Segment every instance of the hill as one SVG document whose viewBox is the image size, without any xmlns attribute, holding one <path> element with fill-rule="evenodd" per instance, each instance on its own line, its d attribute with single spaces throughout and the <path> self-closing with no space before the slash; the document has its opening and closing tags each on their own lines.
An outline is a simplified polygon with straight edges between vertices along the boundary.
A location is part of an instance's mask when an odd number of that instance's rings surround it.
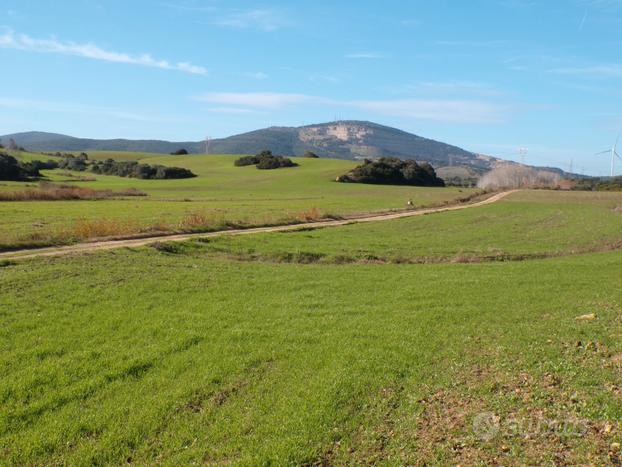
<svg viewBox="0 0 622 467">
<path fill-rule="evenodd" d="M 12 138 L 18 145 L 32 151 L 122 151 L 160 153 L 167 154 L 183 147 L 198 154 L 201 144 L 194 142 L 172 142 L 160 140 L 139 140 L 117 139 L 97 139 L 79 138 L 61 134 L 33 131 L 6 135 L 1 137 L 4 145 Z"/>
<path fill-rule="evenodd" d="M 353 121 L 335 122 L 297 127 L 272 127 L 210 141 L 210 153 L 227 154 L 251 154 L 267 149 L 276 154 L 289 155 L 300 155 L 307 151 L 312 151 L 321 156 L 349 160 L 369 157 L 390 156 L 427 161 L 437 166 L 442 166 L 450 164 L 470 166 L 485 169 L 493 165 L 496 159 L 476 154 L 445 143 L 429 139 L 397 129 L 369 122 Z M 19 145 L 31 150 L 40 151 L 82 151 L 97 150 L 169 153 L 183 147 L 191 153 L 205 152 L 204 142 L 174 142 L 158 140 L 138 140 L 116 139 L 104 140 L 79 138 L 58 134 L 38 132 L 28 132 L 2 136 L 2 140 L 6 142 L 11 138 Z"/>
</svg>

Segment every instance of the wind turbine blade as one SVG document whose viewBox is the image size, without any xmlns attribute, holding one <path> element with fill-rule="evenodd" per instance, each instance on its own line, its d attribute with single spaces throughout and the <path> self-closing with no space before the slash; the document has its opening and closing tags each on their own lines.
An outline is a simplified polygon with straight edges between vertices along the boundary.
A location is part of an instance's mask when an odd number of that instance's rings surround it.
<svg viewBox="0 0 622 467">
<path fill-rule="evenodd" d="M 600 152 L 593 154 L 596 155 L 609 154 L 611 153 L 611 149 L 608 150 Z"/>
<path fill-rule="evenodd" d="M 622 161 L 622 157 L 616 152 L 614 152 L 615 156 Z"/>
<path fill-rule="evenodd" d="M 616 152 L 616 150 L 618 143 L 620 139 L 621 134 L 622 136 L 622 132 L 621 130 L 618 134 L 616 141 L 613 148 L 613 151 Z"/>
</svg>

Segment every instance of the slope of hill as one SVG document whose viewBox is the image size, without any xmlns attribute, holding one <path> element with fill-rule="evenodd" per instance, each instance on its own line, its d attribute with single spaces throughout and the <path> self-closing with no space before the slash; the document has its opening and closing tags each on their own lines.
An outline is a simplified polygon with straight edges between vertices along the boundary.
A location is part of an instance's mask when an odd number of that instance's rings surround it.
<svg viewBox="0 0 622 467">
<path fill-rule="evenodd" d="M 256 153 L 267 148 L 277 154 L 290 155 L 300 155 L 306 151 L 312 151 L 321 156 L 344 159 L 352 159 L 383 156 L 394 156 L 428 161 L 438 166 L 447 165 L 452 160 L 454 164 L 485 168 L 491 167 L 495 159 L 475 154 L 455 146 L 428 139 L 393 128 L 369 122 L 351 121 L 336 122 L 296 127 L 272 127 L 211 141 L 209 153 L 232 154 Z M 58 134 L 38 132 L 28 132 L 1 136 L 5 143 L 12 138 L 19 145 L 33 151 L 77 151 L 100 150 L 169 153 L 182 147 L 193 153 L 204 152 L 204 142 L 173 142 L 157 140 L 138 140 L 116 139 L 104 140 L 79 138 Z"/>
<path fill-rule="evenodd" d="M 169 153 L 183 147 L 198 153 L 202 143 L 190 142 L 173 142 L 158 140 L 99 139 L 80 138 L 59 134 L 33 131 L 2 136 L 2 140 L 5 145 L 12 138 L 18 146 L 22 146 L 31 151 L 93 151 L 97 150 L 146 152 L 161 153 Z"/>
</svg>

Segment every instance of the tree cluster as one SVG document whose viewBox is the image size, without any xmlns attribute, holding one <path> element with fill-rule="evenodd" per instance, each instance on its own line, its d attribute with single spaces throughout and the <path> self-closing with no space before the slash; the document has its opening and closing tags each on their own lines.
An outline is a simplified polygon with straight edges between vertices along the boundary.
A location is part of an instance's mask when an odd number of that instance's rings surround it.
<svg viewBox="0 0 622 467">
<path fill-rule="evenodd" d="M 385 157 L 374 161 L 366 159 L 363 164 L 358 166 L 348 173 L 338 178 L 337 181 L 342 182 L 376 184 L 401 185 L 422 186 L 441 187 L 445 185 L 443 180 L 438 177 L 433 167 L 428 163 L 418 163 L 413 160 L 402 160 L 398 158 L 389 157 Z"/>
<path fill-rule="evenodd" d="M 87 171 L 89 162 L 88 160 L 88 156 L 86 153 L 82 153 L 77 157 L 72 154 L 64 154 L 56 153 L 57 157 L 62 157 L 58 164 L 59 168 L 68 170 L 77 171 Z"/>
<path fill-rule="evenodd" d="M 286 157 L 273 155 L 271 151 L 264 151 L 254 156 L 244 156 L 238 159 L 233 164 L 238 167 L 243 166 L 255 165 L 259 169 L 274 169 L 288 167 L 293 167 L 298 165 Z"/>
<path fill-rule="evenodd" d="M 42 174 L 38 170 L 46 168 L 46 163 L 40 161 L 26 162 L 21 162 L 12 156 L 4 153 L 0 153 L 0 180 L 7 181 L 16 181 L 25 180 L 29 178 L 38 177 Z"/>
<path fill-rule="evenodd" d="M 136 161 L 116 161 L 112 159 L 108 159 L 104 161 L 95 161 L 91 163 L 91 171 L 98 174 L 144 179 L 183 179 L 197 176 L 188 169 L 177 167 L 169 167 L 158 165 L 141 164 Z"/>
</svg>

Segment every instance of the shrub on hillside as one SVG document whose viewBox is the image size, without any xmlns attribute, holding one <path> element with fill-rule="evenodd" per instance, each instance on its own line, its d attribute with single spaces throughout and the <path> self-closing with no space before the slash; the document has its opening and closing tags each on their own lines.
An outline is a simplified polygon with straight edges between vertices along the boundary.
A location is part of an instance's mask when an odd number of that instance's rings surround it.
<svg viewBox="0 0 622 467">
<path fill-rule="evenodd" d="M 234 163 L 234 165 L 239 167 L 244 166 L 255 165 L 259 163 L 259 158 L 256 156 L 244 156 L 237 159 Z"/>
<path fill-rule="evenodd" d="M 244 156 L 238 159 L 234 163 L 235 166 L 245 166 L 254 165 L 259 169 L 274 169 L 286 167 L 293 167 L 298 165 L 290 159 L 282 156 L 274 156 L 271 151 L 264 151 L 254 156 Z"/>
<path fill-rule="evenodd" d="M 30 165 L 37 170 L 53 170 L 59 168 L 59 162 L 54 160 L 40 161 L 42 160 L 34 160 L 28 163 Z"/>
<path fill-rule="evenodd" d="M 291 159 L 280 156 L 272 156 L 261 157 L 259 163 L 255 166 L 259 169 L 274 169 L 288 167 L 293 167 L 297 165 Z"/>
<path fill-rule="evenodd" d="M 319 158 L 319 156 L 313 152 L 311 151 L 306 151 L 303 155 L 303 157 L 308 158 Z"/>
<path fill-rule="evenodd" d="M 188 153 L 188 151 L 184 148 L 182 148 L 170 153 L 172 155 L 187 155 Z"/>
<path fill-rule="evenodd" d="M 443 180 L 438 178 L 432 166 L 427 163 L 418 163 L 413 160 L 401 160 L 397 158 L 386 157 L 375 161 L 369 160 L 365 160 L 363 164 L 358 166 L 348 173 L 338 178 L 337 181 L 342 182 L 378 184 L 404 185 L 421 186 L 444 186 Z"/>
<path fill-rule="evenodd" d="M 88 164 L 88 157 L 84 152 L 77 157 L 72 154 L 65 154 L 61 156 L 63 157 L 58 164 L 59 168 L 68 170 L 77 171 L 83 171 L 87 170 Z"/>
</svg>

